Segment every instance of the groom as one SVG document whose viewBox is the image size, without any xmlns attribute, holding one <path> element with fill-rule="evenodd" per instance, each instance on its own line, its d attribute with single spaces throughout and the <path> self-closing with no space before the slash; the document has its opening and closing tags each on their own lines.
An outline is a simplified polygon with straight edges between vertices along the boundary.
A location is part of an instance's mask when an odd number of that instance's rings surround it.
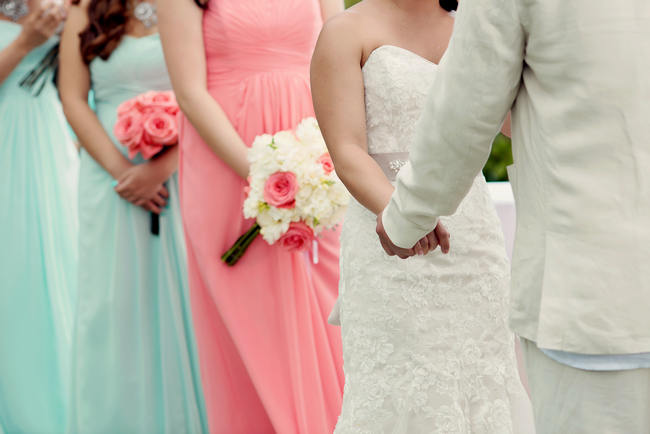
<svg viewBox="0 0 650 434">
<path fill-rule="evenodd" d="M 388 254 L 410 255 L 412 246 L 435 227 L 439 216 L 453 214 L 488 157 L 491 142 L 508 111 L 512 110 L 515 164 L 510 177 L 516 199 L 518 216 L 512 278 L 511 326 L 523 340 L 538 434 L 650 434 L 650 0 L 474 0 L 461 2 L 454 33 L 428 102 L 411 155 L 411 165 L 401 171 L 393 198 L 378 221 L 377 231 Z"/>
</svg>

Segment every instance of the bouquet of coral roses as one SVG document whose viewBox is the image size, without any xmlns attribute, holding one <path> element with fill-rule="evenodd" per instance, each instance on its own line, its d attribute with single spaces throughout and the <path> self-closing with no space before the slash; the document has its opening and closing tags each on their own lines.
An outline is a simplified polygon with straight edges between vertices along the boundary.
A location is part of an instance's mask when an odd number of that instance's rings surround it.
<svg viewBox="0 0 650 434">
<path fill-rule="evenodd" d="M 316 245 L 316 236 L 325 229 L 331 229 L 341 221 L 349 200 L 349 194 L 337 175 L 315 118 L 307 118 L 301 122 L 295 131 L 282 131 L 272 135 L 261 135 L 256 138 L 249 152 L 250 170 L 249 185 L 247 189 L 248 196 L 244 203 L 244 217 L 255 218 L 257 222 L 221 257 L 225 263 L 232 266 L 238 261 L 259 233 L 269 245 L 277 243 L 289 250 L 307 250 L 314 247 L 314 261 L 317 262 Z"/>
<path fill-rule="evenodd" d="M 139 152 L 146 161 L 157 155 L 166 147 L 176 145 L 178 141 L 177 115 L 179 110 L 173 91 L 148 91 L 124 102 L 117 107 L 117 121 L 114 127 L 114 134 L 117 140 L 127 148 L 130 159 L 134 159 Z M 151 213 L 151 232 L 156 236 L 159 232 L 159 215 Z"/>
</svg>

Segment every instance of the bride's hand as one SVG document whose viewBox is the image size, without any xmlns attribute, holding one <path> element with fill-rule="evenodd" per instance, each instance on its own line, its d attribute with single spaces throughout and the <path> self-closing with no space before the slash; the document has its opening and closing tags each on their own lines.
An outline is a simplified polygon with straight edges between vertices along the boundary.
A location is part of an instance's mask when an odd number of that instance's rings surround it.
<svg viewBox="0 0 650 434">
<path fill-rule="evenodd" d="M 414 247 L 416 254 L 421 255 L 425 255 L 430 252 L 435 250 L 439 246 L 443 254 L 448 254 L 450 247 L 450 234 L 441 222 L 438 223 L 435 229 L 420 240 Z"/>
</svg>

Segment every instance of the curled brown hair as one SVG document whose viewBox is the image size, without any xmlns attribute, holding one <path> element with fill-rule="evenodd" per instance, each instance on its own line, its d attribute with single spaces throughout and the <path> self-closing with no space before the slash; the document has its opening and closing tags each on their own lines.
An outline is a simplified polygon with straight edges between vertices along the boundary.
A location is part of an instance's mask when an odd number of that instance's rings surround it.
<svg viewBox="0 0 650 434">
<path fill-rule="evenodd" d="M 96 56 L 106 61 L 119 44 L 127 29 L 127 25 L 131 14 L 128 5 L 128 0 L 91 0 L 87 8 L 88 24 L 86 28 L 79 34 L 80 40 L 80 48 L 83 60 L 88 65 Z M 82 0 L 73 0 L 72 4 L 79 5 Z"/>
</svg>

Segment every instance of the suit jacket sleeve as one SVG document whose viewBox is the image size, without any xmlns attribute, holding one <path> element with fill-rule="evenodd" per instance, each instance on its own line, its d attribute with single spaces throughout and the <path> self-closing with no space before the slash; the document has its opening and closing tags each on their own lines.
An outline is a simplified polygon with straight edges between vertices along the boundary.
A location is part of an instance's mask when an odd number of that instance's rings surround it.
<svg viewBox="0 0 650 434">
<path fill-rule="evenodd" d="M 384 227 L 392 241 L 400 247 L 409 248 L 434 228 L 439 217 L 453 214 L 465 196 L 488 158 L 491 144 L 515 98 L 519 88 L 523 66 L 526 36 L 517 5 L 518 0 L 462 0 L 457 14 L 455 28 L 448 49 L 442 60 L 417 129 L 417 137 L 410 154 L 410 162 L 400 172 L 396 182 L 396 190 L 383 214 Z"/>
</svg>

